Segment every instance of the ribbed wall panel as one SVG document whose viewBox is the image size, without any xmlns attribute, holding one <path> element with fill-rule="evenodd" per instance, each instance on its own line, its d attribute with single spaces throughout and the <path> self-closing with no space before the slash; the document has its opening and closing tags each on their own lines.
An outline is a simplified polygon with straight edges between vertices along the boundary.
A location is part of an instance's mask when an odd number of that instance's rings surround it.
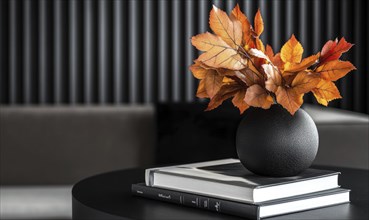
<svg viewBox="0 0 369 220">
<path fill-rule="evenodd" d="M 49 7 L 51 3 L 46 0 L 41 0 L 39 3 L 39 18 L 38 16 L 39 34 L 38 40 L 39 52 L 39 83 L 38 91 L 39 99 L 39 104 L 45 104 L 50 102 L 50 94 L 49 92 L 51 87 L 49 83 L 50 79 L 51 68 L 52 60 L 50 59 L 51 55 L 50 48 L 50 34 L 51 34 L 48 30 L 50 27 L 49 13 L 50 9 Z"/>
<path fill-rule="evenodd" d="M 208 25 L 208 15 L 209 11 L 208 11 L 210 6 L 209 2 L 205 1 L 199 1 L 197 2 L 198 6 L 198 21 L 195 22 L 199 25 L 198 26 L 197 33 L 194 34 L 203 33 L 209 30 Z"/>
<path fill-rule="evenodd" d="M 81 13 L 81 5 L 82 1 L 70 1 L 68 7 L 68 11 L 69 19 L 68 23 L 69 27 L 69 34 L 68 38 L 69 46 L 69 56 L 68 54 L 69 62 L 69 84 L 70 86 L 69 101 L 72 105 L 81 102 L 82 95 L 80 91 L 84 91 L 83 90 L 81 82 L 82 71 L 82 67 L 81 44 L 82 46 L 81 36 L 83 32 L 80 31 L 82 27 L 81 26 L 81 17 L 79 16 Z"/>
<path fill-rule="evenodd" d="M 222 9 L 225 10 L 225 5 L 226 1 L 220 0 L 213 0 L 212 3 L 214 5 L 217 7 Z"/>
<path fill-rule="evenodd" d="M 8 26 L 9 28 L 8 20 L 5 18 L 9 17 L 9 6 L 8 2 L 4 1 L 0 1 L 0 15 L 5 14 L 5 16 L 0 16 L 0 51 L 3 51 L 2 53 L 0 52 L 0 71 L 4 71 L 4 74 L 0 74 L 0 103 L 8 103 L 9 101 L 9 88 L 8 90 L 9 84 L 9 64 L 8 66 L 9 59 L 8 54 L 9 56 L 9 46 L 7 43 L 9 40 L 8 36 L 9 37 L 6 33 L 10 32 L 9 31 Z"/>
<path fill-rule="evenodd" d="M 361 1 L 355 1 L 354 5 L 355 9 L 354 8 L 355 13 L 354 18 L 354 38 L 353 42 L 361 48 L 365 48 L 365 42 L 368 36 L 365 37 L 365 31 L 363 37 L 362 30 L 362 26 L 361 19 L 363 18 L 363 14 L 365 9 L 365 4 Z M 361 89 L 365 87 L 366 76 L 369 80 L 368 74 L 364 75 L 356 72 L 353 77 L 354 84 L 353 87 L 354 90 L 353 109 L 365 109 L 365 103 L 361 100 L 368 100 L 368 96 L 369 92 L 362 92 Z M 364 61 L 361 56 L 368 57 L 359 53 L 364 49 L 359 50 L 355 47 L 354 54 L 354 63 L 359 71 L 363 71 L 367 73 L 369 72 L 365 68 Z M 368 51 L 365 52 L 368 54 Z"/>
<path fill-rule="evenodd" d="M 96 35 L 97 34 L 96 27 L 96 16 L 97 18 L 96 2 L 88 0 L 85 0 L 83 10 L 83 71 L 83 78 L 84 100 L 83 98 L 85 104 L 93 104 L 96 100 L 97 89 L 96 85 L 97 67 L 97 50 L 96 46 L 97 42 Z"/>
<path fill-rule="evenodd" d="M 143 87 L 144 93 L 144 102 L 149 103 L 154 101 L 154 97 L 156 93 L 156 90 L 154 86 L 155 76 L 155 69 L 154 64 L 156 61 L 156 57 L 154 53 L 155 49 L 155 38 L 154 31 L 155 27 L 154 14 L 154 1 L 148 1 L 144 6 L 144 14 L 146 15 L 144 18 L 144 29 L 143 33 L 145 33 L 144 44 L 144 72 L 143 79 L 144 83 Z"/>
<path fill-rule="evenodd" d="M 33 48 L 32 44 L 33 42 L 32 34 L 33 28 L 32 20 L 33 20 L 31 7 L 33 2 L 29 1 L 25 1 L 23 5 L 23 33 L 22 38 L 23 36 L 23 49 L 24 47 L 23 56 L 23 63 L 22 67 L 23 67 L 22 71 L 23 75 L 23 95 L 25 104 L 31 104 L 33 92 L 32 87 L 32 82 L 35 76 L 34 77 L 35 72 L 33 68 L 34 68 L 34 61 L 35 55 L 31 53 L 37 52 Z"/>
<path fill-rule="evenodd" d="M 158 72 L 159 76 L 158 78 L 159 98 L 159 102 L 164 102 L 169 101 L 170 94 L 169 89 L 169 82 L 170 78 L 169 70 L 171 65 L 169 61 L 170 57 L 169 44 L 170 46 L 169 35 L 170 31 L 169 26 L 169 19 L 170 15 L 169 2 L 167 1 L 159 1 L 158 16 L 158 54 L 159 52 L 158 59 L 159 57 L 158 66 Z"/>
<path fill-rule="evenodd" d="M 294 12 L 295 12 L 295 5 L 297 1 L 293 0 L 286 0 L 286 15 L 285 30 L 285 34 L 284 39 L 288 39 L 293 33 L 294 31 L 294 24 L 298 22 L 296 22 L 297 17 L 296 19 Z"/>
<path fill-rule="evenodd" d="M 126 33 L 125 33 L 128 27 L 127 20 L 127 5 L 128 5 L 126 1 L 113 1 L 113 46 L 114 44 L 113 51 L 114 51 L 113 58 L 114 91 L 114 104 L 126 103 L 128 100 L 127 96 L 128 94 L 128 89 L 127 74 L 121 74 L 128 71 L 128 63 L 127 59 L 128 59 L 127 53 L 128 49 L 128 42 L 127 44 L 128 37 Z"/>
<path fill-rule="evenodd" d="M 98 3 L 98 87 L 99 97 L 98 102 L 101 104 L 111 103 L 112 97 L 111 89 L 112 61 L 112 46 L 111 41 L 112 43 L 111 32 L 111 20 L 112 22 L 111 16 L 112 12 L 111 1 L 99 0 Z"/>
<path fill-rule="evenodd" d="M 264 31 L 262 35 L 261 34 L 261 39 L 265 45 L 267 43 L 271 44 L 270 43 L 270 36 L 273 34 L 269 31 L 272 29 L 271 19 L 271 10 L 270 6 L 272 5 L 267 5 L 269 1 L 270 0 L 260 0 L 258 1 L 257 2 L 257 6 L 260 10 L 263 17 L 264 25 Z M 252 18 L 255 18 L 253 16 L 255 15 L 252 15 Z M 254 19 L 252 19 L 253 22 Z"/>
<path fill-rule="evenodd" d="M 364 40 L 365 44 L 362 45 L 362 48 L 364 48 L 364 52 L 361 48 L 361 52 L 360 54 L 362 59 L 365 59 L 361 62 L 364 62 L 365 66 L 365 67 L 360 70 L 362 76 L 367 78 L 366 79 L 364 85 L 360 91 L 360 93 L 361 93 L 365 92 L 366 98 L 364 95 L 364 99 L 359 101 L 363 101 L 366 105 L 366 111 L 368 114 L 369 110 L 369 75 L 368 77 L 369 69 L 368 61 L 369 53 L 369 44 L 367 40 L 368 38 L 369 40 L 369 27 L 368 16 L 367 14 L 369 10 L 369 3 L 366 1 L 363 2 L 366 4 L 366 7 L 363 7 L 364 13 L 366 16 L 361 17 L 361 20 L 363 17 L 366 21 L 366 24 L 362 26 L 364 26 L 366 30 L 364 33 L 364 31 L 360 32 L 365 34 Z M 366 45 L 366 46 L 363 45 L 367 44 Z"/>
<path fill-rule="evenodd" d="M 247 1 L 242 1 L 243 5 L 242 9 L 243 13 L 245 13 L 248 18 L 251 21 L 249 22 L 253 22 L 253 17 L 255 12 L 254 9 L 253 4 L 253 0 L 245 0 Z"/>
<path fill-rule="evenodd" d="M 235 0 L 227 0 L 226 3 L 224 10 L 226 10 L 227 13 L 231 13 L 232 10 L 235 6 L 237 1 Z"/>
<path fill-rule="evenodd" d="M 282 6 L 281 8 L 282 1 L 280 0 L 276 0 L 272 1 L 272 8 L 271 6 L 272 12 L 272 23 L 270 24 L 272 28 L 272 33 L 278 33 L 280 30 L 283 34 L 284 31 L 282 29 L 283 27 L 281 23 L 282 23 L 282 17 L 283 19 L 282 12 Z M 281 34 L 273 34 L 271 44 L 276 48 L 280 48 L 281 46 Z"/>
<path fill-rule="evenodd" d="M 139 103 L 143 99 L 142 94 L 142 87 L 140 84 L 142 77 L 142 68 L 143 62 L 142 57 L 143 53 L 142 48 L 142 42 L 140 41 L 142 33 L 141 28 L 142 28 L 141 19 L 142 15 L 140 5 L 141 2 L 134 0 L 129 0 L 129 12 L 128 10 L 129 17 L 129 26 L 128 30 L 129 38 L 129 72 L 129 102 L 134 103 Z"/>
<path fill-rule="evenodd" d="M 352 19 L 353 21 L 354 15 L 350 15 L 349 12 L 352 11 L 351 4 L 346 0 L 341 0 L 340 5 L 341 5 L 340 16 L 341 19 L 339 21 L 341 25 L 341 36 L 345 36 L 346 40 L 352 42 L 353 40 L 350 35 L 348 34 L 353 32 L 352 31 L 351 27 L 353 24 Z M 345 97 L 344 99 L 340 100 L 341 104 L 340 106 L 346 109 L 351 110 L 352 108 L 352 100 L 353 102 L 352 90 L 353 86 L 352 85 L 352 74 L 350 74 L 345 77 L 345 80 L 342 80 L 339 89 L 340 87 L 341 96 Z M 345 54 L 343 55 L 343 59 L 348 59 L 352 60 L 351 57 L 352 59 L 351 53 L 349 54 Z M 358 49 L 357 47 L 354 49 Z"/>
<path fill-rule="evenodd" d="M 185 85 L 186 83 L 185 90 L 186 94 L 185 101 L 189 102 L 194 101 L 195 93 L 195 82 L 194 78 L 189 70 L 189 66 L 193 63 L 193 61 L 195 58 L 194 47 L 189 46 L 187 45 L 191 45 L 191 38 L 195 33 L 195 18 L 197 21 L 196 11 L 194 6 L 195 2 L 191 1 L 186 4 L 186 15 L 185 13 L 186 21 L 186 33 L 184 43 L 186 50 L 186 56 L 185 69 L 184 73 L 185 75 Z"/>
<path fill-rule="evenodd" d="M 181 60 L 184 52 L 181 48 L 182 44 L 181 40 L 183 33 L 183 27 L 181 24 L 181 18 L 183 15 L 181 7 L 181 1 L 177 0 L 173 0 L 171 3 L 171 13 L 172 21 L 171 28 L 172 30 L 170 34 L 172 39 L 171 50 L 171 60 L 172 66 L 171 70 L 172 78 L 171 84 L 172 94 L 172 102 L 178 102 L 182 101 L 181 96 L 182 79 L 181 75 L 184 74 L 181 70 L 182 65 Z"/>
<path fill-rule="evenodd" d="M 329 105 L 367 113 L 369 109 L 368 94 L 369 77 L 367 76 L 368 68 L 368 3 L 364 0 L 231 0 L 227 1 L 219 0 L 205 1 L 189 0 L 185 1 L 177 0 L 169 1 L 131 0 L 127 1 L 111 0 L 56 1 L 38 0 L 2 0 L 0 4 L 0 104 L 104 104 L 175 102 L 191 102 L 199 100 L 195 96 L 198 81 L 193 78 L 188 68 L 200 53 L 191 46 L 190 40 L 193 35 L 209 31 L 208 16 L 213 3 L 229 13 L 238 2 L 253 24 L 256 9 L 261 9 L 265 24 L 265 30 L 261 38 L 265 44 L 271 44 L 275 52 L 279 51 L 284 42 L 294 33 L 304 46 L 305 55 L 317 53 L 328 39 L 345 36 L 349 41 L 355 43 L 354 49 L 342 58 L 352 60 L 359 69 L 336 83 L 344 98 L 333 102 Z M 310 94 L 304 97 L 307 102 L 315 102 Z"/>
<path fill-rule="evenodd" d="M 67 20 L 67 2 L 63 1 L 55 1 L 53 9 L 54 18 L 53 23 L 53 57 L 54 63 L 53 61 L 54 85 L 54 103 L 59 104 L 68 103 L 67 96 L 69 89 L 67 70 L 67 56 Z"/>
</svg>

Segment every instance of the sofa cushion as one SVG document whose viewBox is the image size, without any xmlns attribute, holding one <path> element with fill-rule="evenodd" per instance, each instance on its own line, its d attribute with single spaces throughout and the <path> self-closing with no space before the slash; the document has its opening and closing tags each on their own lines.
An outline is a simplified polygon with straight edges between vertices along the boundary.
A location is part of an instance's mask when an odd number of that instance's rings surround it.
<svg viewBox="0 0 369 220">
<path fill-rule="evenodd" d="M 4 107 L 0 107 L 0 145 L 1 149 L 0 160 L 0 184 L 24 185 L 43 184 L 72 184 L 79 180 L 88 176 L 107 171 L 148 165 L 152 164 L 155 141 L 154 107 L 149 105 L 145 106 L 127 105 L 129 106 L 115 106 L 99 107 L 95 106 L 79 107 Z"/>
<path fill-rule="evenodd" d="M 319 148 L 317 156 L 315 160 L 315 164 L 333 166 L 338 166 L 365 169 L 369 169 L 368 160 L 369 162 L 369 120 L 368 115 L 338 109 L 309 105 L 304 106 L 305 111 L 309 113 L 315 122 L 317 126 L 319 134 Z"/>
</svg>

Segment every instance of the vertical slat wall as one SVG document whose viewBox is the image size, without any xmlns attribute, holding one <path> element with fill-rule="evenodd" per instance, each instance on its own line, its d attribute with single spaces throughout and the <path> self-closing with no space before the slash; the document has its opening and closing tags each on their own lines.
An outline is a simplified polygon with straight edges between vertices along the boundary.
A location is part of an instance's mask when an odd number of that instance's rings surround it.
<svg viewBox="0 0 369 220">
<path fill-rule="evenodd" d="M 331 102 L 331 106 L 362 112 L 369 112 L 368 42 L 368 2 L 364 0 L 274 0 L 160 0 L 156 1 L 146 0 L 90 0 L 72 1 L 58 0 L 54 1 L 40 0 L 1 0 L 0 8 L 0 103 L 5 105 L 54 104 L 81 105 L 168 102 L 191 102 L 199 100 L 194 96 L 198 81 L 191 76 L 188 67 L 199 53 L 190 44 L 190 37 L 209 30 L 208 16 L 213 4 L 230 13 L 237 2 L 251 20 L 259 7 L 265 20 L 265 32 L 262 37 L 264 43 L 272 44 L 277 52 L 293 32 L 304 45 L 305 55 L 318 52 L 326 40 L 344 36 L 355 45 L 351 52 L 342 57 L 353 61 L 358 69 L 337 83 L 344 99 Z M 313 98 L 310 94 L 305 101 L 315 103 Z"/>
</svg>

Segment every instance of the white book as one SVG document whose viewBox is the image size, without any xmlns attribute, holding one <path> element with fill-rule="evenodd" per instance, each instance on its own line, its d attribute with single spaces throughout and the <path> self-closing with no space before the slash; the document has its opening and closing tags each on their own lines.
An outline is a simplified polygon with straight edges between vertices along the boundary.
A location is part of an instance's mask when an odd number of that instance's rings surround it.
<svg viewBox="0 0 369 220">
<path fill-rule="evenodd" d="M 257 203 L 312 193 L 331 189 L 338 188 L 338 178 L 339 172 L 324 170 L 312 169 L 308 169 L 299 175 L 291 177 L 267 177 L 254 174 L 244 168 L 238 159 L 225 159 L 220 160 L 205 162 L 163 167 L 147 169 L 145 175 L 145 182 L 147 186 L 173 190 L 235 201 L 247 203 Z"/>
</svg>

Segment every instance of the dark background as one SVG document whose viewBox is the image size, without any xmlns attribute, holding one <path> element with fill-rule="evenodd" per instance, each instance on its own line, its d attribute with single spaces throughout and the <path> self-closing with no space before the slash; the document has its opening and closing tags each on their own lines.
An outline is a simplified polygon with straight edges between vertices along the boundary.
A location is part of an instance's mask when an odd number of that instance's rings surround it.
<svg viewBox="0 0 369 220">
<path fill-rule="evenodd" d="M 212 3 L 229 12 L 238 3 L 251 20 L 257 9 L 261 9 L 266 28 L 262 37 L 263 42 L 272 44 L 274 50 L 278 50 L 293 32 L 305 47 L 305 56 L 319 51 L 327 40 L 343 36 L 356 45 L 342 58 L 352 61 L 358 69 L 337 83 L 344 99 L 331 102 L 331 106 L 360 112 L 369 113 L 368 90 L 369 79 L 368 74 L 369 29 L 368 4 L 367 0 L 283 0 L 198 1 L 100 1 L 88 0 L 84 1 L 10 0 L 0 0 L 0 103 L 7 105 L 79 104 L 86 105 L 92 104 L 159 103 L 196 102 L 195 92 L 197 83 L 187 68 L 198 54 L 190 44 L 190 37 L 208 30 L 208 17 Z M 311 95 L 306 95 L 306 102 L 315 102 Z"/>
</svg>

